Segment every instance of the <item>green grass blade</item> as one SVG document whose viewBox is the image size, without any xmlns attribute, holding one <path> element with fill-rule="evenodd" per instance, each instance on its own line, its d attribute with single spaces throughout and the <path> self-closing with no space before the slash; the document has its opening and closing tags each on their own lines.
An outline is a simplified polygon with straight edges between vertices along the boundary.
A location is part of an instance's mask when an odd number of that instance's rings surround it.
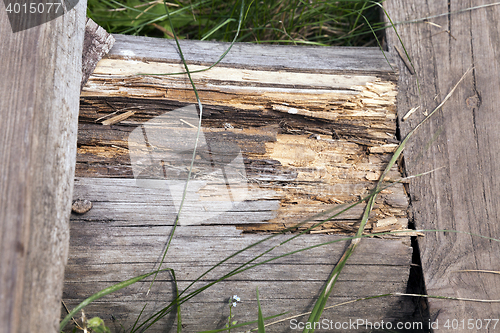
<svg viewBox="0 0 500 333">
<path fill-rule="evenodd" d="M 415 73 L 417 73 L 417 72 L 410 57 L 404 44 L 398 32 L 394 23 L 389 15 L 383 6 L 379 3 L 376 4 L 382 9 L 380 10 L 382 10 L 389 21 L 390 22 L 390 26 L 394 31 L 400 43 L 403 48 L 405 55 L 412 68 Z M 417 87 L 419 94 L 421 94 L 420 83 L 418 77 L 418 75 L 416 75 L 416 79 Z"/>
<path fill-rule="evenodd" d="M 217 31 L 226 25 L 236 20 L 231 18 L 226 20 L 217 26 L 212 29 L 204 35 L 201 39 L 202 41 L 207 39 Z"/>
<path fill-rule="evenodd" d="M 141 310 L 137 318 L 134 323 L 134 325 L 132 327 L 131 331 L 133 331 L 137 325 L 147 305 L 147 303 L 146 303 Z"/>
<path fill-rule="evenodd" d="M 256 294 L 258 309 L 258 332 L 261 333 L 265 333 L 264 320 L 262 313 L 259 296 L 258 286 L 256 289 Z"/>
<path fill-rule="evenodd" d="M 335 267 L 330 276 L 325 287 L 319 297 L 308 319 L 309 324 L 310 323 L 318 322 L 326 305 L 326 302 L 336 282 L 341 271 L 359 243 L 375 201 L 376 196 L 383 186 L 382 184 L 386 176 L 401 154 L 409 139 L 421 125 L 425 122 L 445 104 L 465 77 L 471 70 L 473 68 L 469 68 L 451 90 L 439 105 L 410 132 L 399 145 L 378 181 L 376 186 L 369 199 L 362 218 L 360 225 L 356 234 L 356 238 L 352 240 L 348 248 L 344 253 L 339 262 Z M 303 333 L 314 333 L 314 325 L 309 325 L 313 328 L 304 328 Z"/>
<path fill-rule="evenodd" d="M 88 298 L 83 301 L 76 307 L 61 321 L 60 326 L 60 330 L 62 331 L 66 325 L 71 319 L 74 316 L 82 309 L 89 304 L 94 301 L 109 294 L 119 290 L 142 280 L 160 271 L 154 271 L 149 273 L 141 275 L 119 283 L 104 289 L 92 295 Z"/>
</svg>

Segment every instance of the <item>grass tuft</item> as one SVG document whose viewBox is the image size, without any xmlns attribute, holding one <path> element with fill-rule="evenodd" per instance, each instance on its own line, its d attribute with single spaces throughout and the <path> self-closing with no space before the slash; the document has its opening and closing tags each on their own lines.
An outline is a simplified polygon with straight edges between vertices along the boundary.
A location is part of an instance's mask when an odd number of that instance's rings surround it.
<svg viewBox="0 0 500 333">
<path fill-rule="evenodd" d="M 242 32 L 237 41 L 243 42 L 291 44 L 358 46 L 377 46 L 377 41 L 372 33 L 382 28 L 378 2 L 366 0 L 322 1 L 317 0 L 255 1 L 249 3 L 246 9 L 246 19 L 242 28 Z M 179 39 L 231 41 L 237 31 L 240 1 L 229 2 L 224 0 L 172 1 L 165 3 L 161 0 L 148 1 L 140 0 L 88 0 L 88 16 L 111 33 L 118 33 L 156 37 L 174 38 L 173 29 Z M 171 26 L 165 9 L 166 5 L 170 12 Z"/>
</svg>

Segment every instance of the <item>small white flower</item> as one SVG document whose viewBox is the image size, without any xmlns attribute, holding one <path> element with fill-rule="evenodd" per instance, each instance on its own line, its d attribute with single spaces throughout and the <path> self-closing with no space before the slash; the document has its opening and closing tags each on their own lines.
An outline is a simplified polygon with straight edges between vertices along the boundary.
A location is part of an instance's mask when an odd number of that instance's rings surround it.
<svg viewBox="0 0 500 333">
<path fill-rule="evenodd" d="M 232 305 L 232 307 L 236 307 L 237 306 L 237 302 L 233 302 Z"/>
<path fill-rule="evenodd" d="M 234 300 L 232 301 L 239 302 L 240 302 L 240 297 L 236 296 L 238 295 L 233 295 L 232 299 Z"/>
</svg>

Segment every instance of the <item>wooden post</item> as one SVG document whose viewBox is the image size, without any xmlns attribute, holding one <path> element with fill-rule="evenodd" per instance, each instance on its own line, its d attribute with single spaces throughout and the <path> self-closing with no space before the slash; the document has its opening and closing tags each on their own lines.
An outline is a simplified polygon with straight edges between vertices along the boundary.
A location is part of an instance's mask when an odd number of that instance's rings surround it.
<svg viewBox="0 0 500 333">
<path fill-rule="evenodd" d="M 400 71 L 398 106 L 399 117 L 403 118 L 412 108 L 419 107 L 417 111 L 403 121 L 400 127 L 403 136 L 411 130 L 433 109 L 438 105 L 467 70 L 474 67 L 441 110 L 422 126 L 406 147 L 404 155 L 407 175 L 416 175 L 429 170 L 436 170 L 432 174 L 411 180 L 409 187 L 412 213 L 416 229 L 455 230 L 461 232 L 428 232 L 419 242 L 425 287 L 429 295 L 488 300 L 497 300 L 499 288 L 498 276 L 484 271 L 497 270 L 500 264 L 500 247 L 498 242 L 472 235 L 480 235 L 498 239 L 500 233 L 498 222 L 500 207 L 498 196 L 500 189 L 499 148 L 500 134 L 498 130 L 500 115 L 499 103 L 500 75 L 498 56 L 500 52 L 498 22 L 500 18 L 500 6 L 481 7 L 487 1 L 408 1 L 395 0 L 384 3 L 392 22 L 410 22 L 397 25 L 398 37 L 391 28 L 387 30 L 387 43 L 389 50 L 395 54 L 395 45 L 401 48 L 400 37 L 416 71 L 413 76 L 402 60 L 397 60 Z M 499 308 L 498 303 L 454 301 L 429 298 L 430 316 L 434 322 L 438 320 L 439 328 L 469 321 L 469 331 L 477 331 L 486 328 L 487 318 L 498 318 Z M 465 327 L 459 326 L 458 331 L 466 331 Z M 465 10 L 473 5 L 477 9 Z M 490 325 L 487 330 L 495 330 Z"/>
<path fill-rule="evenodd" d="M 0 280 L 0 332 L 57 332 L 63 281 L 69 242 L 69 220 L 75 162 L 78 107 L 81 76 L 82 50 L 85 22 L 86 1 L 82 0 L 66 14 L 52 21 L 24 31 L 13 33 L 4 6 L 0 6 L 0 33 L 2 37 L 0 51 Z"/>
</svg>

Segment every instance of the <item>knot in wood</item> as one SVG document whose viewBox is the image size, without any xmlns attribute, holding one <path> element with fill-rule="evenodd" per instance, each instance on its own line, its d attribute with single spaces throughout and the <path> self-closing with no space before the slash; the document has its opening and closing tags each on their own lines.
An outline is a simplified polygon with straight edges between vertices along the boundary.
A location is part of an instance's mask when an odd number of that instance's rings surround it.
<svg viewBox="0 0 500 333">
<path fill-rule="evenodd" d="M 79 214 L 83 214 L 89 211 L 92 207 L 92 202 L 88 200 L 82 199 L 77 199 L 72 202 L 72 212 Z"/>
<path fill-rule="evenodd" d="M 467 107 L 471 108 L 475 108 L 480 106 L 481 105 L 481 101 L 480 97 L 476 94 L 476 95 L 471 96 L 466 99 L 466 103 Z"/>
</svg>

